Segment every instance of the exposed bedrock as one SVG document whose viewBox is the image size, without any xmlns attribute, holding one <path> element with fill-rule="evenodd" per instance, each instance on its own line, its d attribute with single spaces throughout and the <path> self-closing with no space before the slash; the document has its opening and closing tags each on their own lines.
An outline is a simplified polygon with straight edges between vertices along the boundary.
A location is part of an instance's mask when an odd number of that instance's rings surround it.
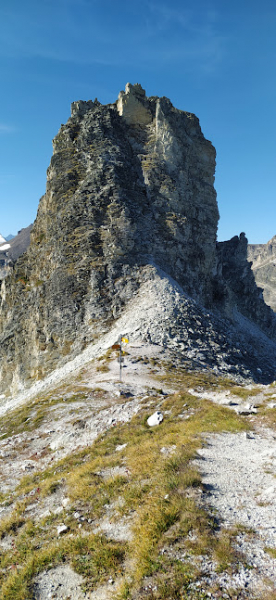
<svg viewBox="0 0 276 600">
<path fill-rule="evenodd" d="M 275 332 L 275 326 L 252 279 L 250 267 L 244 258 L 243 240 L 226 242 L 232 246 L 216 246 L 216 233 L 219 214 L 214 186 L 215 148 L 204 138 L 196 115 L 176 109 L 167 98 L 147 97 L 140 85 L 128 84 L 114 104 L 102 105 L 97 101 L 80 101 L 72 104 L 71 117 L 60 129 L 53 142 L 54 152 L 47 173 L 46 193 L 40 200 L 28 250 L 17 259 L 11 273 L 2 283 L 0 317 L 0 389 L 13 391 L 29 385 L 80 352 L 89 343 L 108 331 L 146 280 L 152 276 L 150 265 L 155 265 L 175 281 L 198 305 L 221 310 L 223 315 L 232 318 L 233 306 L 258 323 L 271 338 Z M 236 272 L 232 251 L 240 263 Z M 244 298 L 250 289 L 250 295 L 254 287 L 252 299 Z"/>
<path fill-rule="evenodd" d="M 276 312 L 276 235 L 266 244 L 248 244 L 248 259 L 252 264 L 252 269 L 257 285 L 263 289 L 263 295 L 266 303 Z"/>
</svg>

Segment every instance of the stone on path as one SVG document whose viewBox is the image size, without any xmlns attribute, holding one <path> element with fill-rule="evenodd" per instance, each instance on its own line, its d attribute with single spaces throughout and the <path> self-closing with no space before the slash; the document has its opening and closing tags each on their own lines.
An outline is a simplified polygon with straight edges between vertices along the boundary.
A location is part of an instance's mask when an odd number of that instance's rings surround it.
<svg viewBox="0 0 276 600">
<path fill-rule="evenodd" d="M 151 427 L 158 425 L 163 421 L 163 414 L 159 411 L 157 411 L 151 415 L 147 420 L 147 424 Z"/>
</svg>

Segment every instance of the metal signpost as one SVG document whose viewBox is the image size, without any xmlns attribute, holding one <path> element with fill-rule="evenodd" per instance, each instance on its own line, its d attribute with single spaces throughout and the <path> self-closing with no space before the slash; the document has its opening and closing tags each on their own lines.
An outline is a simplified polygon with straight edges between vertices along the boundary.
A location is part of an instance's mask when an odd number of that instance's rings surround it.
<svg viewBox="0 0 276 600">
<path fill-rule="evenodd" d="M 124 352 L 122 349 L 122 343 L 126 344 L 129 343 L 129 340 L 125 337 L 121 335 L 120 335 L 118 339 L 117 343 L 112 346 L 112 349 L 117 350 L 119 350 L 119 355 L 118 359 L 120 372 L 120 381 L 122 381 L 122 365 L 124 361 L 124 357 L 121 355 L 125 353 Z"/>
</svg>

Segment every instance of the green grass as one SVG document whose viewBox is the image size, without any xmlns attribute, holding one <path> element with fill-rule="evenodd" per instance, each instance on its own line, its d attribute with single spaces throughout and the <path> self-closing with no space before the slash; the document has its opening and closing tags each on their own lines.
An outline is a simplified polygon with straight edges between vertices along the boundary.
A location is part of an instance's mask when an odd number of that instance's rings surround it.
<svg viewBox="0 0 276 600">
<path fill-rule="evenodd" d="M 276 559 L 276 548 L 273 548 L 267 547 L 263 550 L 268 554 L 273 558 Z"/>
<path fill-rule="evenodd" d="M 199 574 L 192 563 L 179 560 L 178 551 L 193 556 L 204 554 L 214 559 L 222 572 L 237 563 L 237 557 L 233 549 L 234 532 L 219 532 L 213 517 L 198 504 L 201 491 L 201 478 L 192 462 L 202 444 L 201 432 L 240 431 L 248 429 L 247 421 L 229 409 L 192 396 L 186 390 L 192 384 L 214 386 L 216 379 L 177 372 L 172 376 L 178 378 L 179 392 L 160 399 L 160 395 L 152 396 L 150 410 L 146 405 L 128 424 L 118 424 L 99 437 L 94 444 L 61 460 L 43 471 L 23 477 L 15 493 L 11 513 L 1 524 L 1 536 L 12 534 L 14 544 L 11 550 L 3 551 L 0 561 L 1 600 L 27 600 L 32 597 L 31 587 L 34 576 L 42 570 L 69 561 L 74 569 L 85 577 L 87 589 L 120 575 L 123 579 L 118 599 L 143 597 L 143 582 L 150 578 L 154 588 L 147 598 L 168 600 L 188 598 L 198 600 L 208 598 L 203 590 L 195 591 L 193 586 Z M 93 536 L 90 521 L 97 522 L 106 515 L 106 506 L 116 506 L 109 519 L 117 521 L 124 516 L 132 516 L 132 540 L 128 543 L 110 542 L 103 535 Z M 25 508 L 35 501 L 38 506 L 46 497 L 56 493 L 61 485 L 71 502 L 67 510 L 36 521 L 25 513 Z M 52 410 L 51 398 L 49 394 L 30 407 L 22 407 L 11 414 L 10 430 L 20 430 L 31 410 L 36 424 L 29 420 L 27 427 L 37 427 L 39 410 Z M 165 421 L 157 427 L 149 428 L 146 419 L 161 403 Z M 67 525 L 68 533 L 61 537 L 57 537 L 56 528 L 61 521 Z M 124 468 L 125 474 L 102 476 L 115 466 Z M 73 515 L 76 510 L 85 516 L 81 531 Z M 175 447 L 175 451 L 167 456 L 160 451 L 164 447 Z M 185 409 L 190 416 L 186 421 L 179 417 Z M 78 386 L 75 399 L 87 389 Z M 127 444 L 123 451 L 115 452 L 116 446 Z M 164 548 L 169 550 L 169 556 L 162 552 Z"/>
<path fill-rule="evenodd" d="M 115 577 L 121 570 L 125 555 L 125 546 L 121 543 L 111 542 L 100 536 L 90 535 L 85 537 L 77 535 L 73 538 L 65 535 L 60 541 L 53 540 L 45 547 L 38 549 L 29 546 L 29 540 L 24 543 L 22 537 L 14 552 L 14 562 L 10 564 L 1 562 L 1 569 L 11 567 L 8 571 L 8 576 L 2 584 L 0 594 L 0 600 L 33 600 L 31 581 L 42 570 L 52 568 L 62 563 L 70 561 L 75 571 L 87 578 L 87 589 L 104 582 L 111 576 Z M 23 564 L 19 562 L 23 557 Z"/>
<path fill-rule="evenodd" d="M 90 389 L 84 386 L 77 385 L 73 386 L 66 386 L 62 385 L 55 390 L 55 394 L 51 393 L 42 394 L 28 403 L 9 412 L 0 418 L 0 433 L 1 439 L 5 439 L 13 435 L 24 432 L 30 432 L 36 430 L 45 420 L 49 418 L 49 410 L 53 410 L 54 406 L 59 405 L 63 403 L 63 399 L 66 395 L 66 404 L 68 404 L 82 401 L 86 401 Z M 104 395 L 101 389 L 100 396 Z"/>
</svg>

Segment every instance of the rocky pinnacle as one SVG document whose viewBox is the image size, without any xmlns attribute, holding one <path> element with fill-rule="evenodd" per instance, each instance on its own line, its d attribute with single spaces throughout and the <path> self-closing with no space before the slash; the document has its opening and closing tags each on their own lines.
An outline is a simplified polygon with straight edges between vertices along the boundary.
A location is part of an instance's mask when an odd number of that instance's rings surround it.
<svg viewBox="0 0 276 600">
<path fill-rule="evenodd" d="M 27 387 L 77 355 L 111 329 L 148 280 L 167 278 L 185 299 L 185 315 L 179 303 L 170 311 L 170 322 L 161 323 L 168 339 L 180 318 L 185 331 L 179 353 L 184 353 L 190 324 L 187 303 L 191 302 L 192 313 L 207 311 L 214 337 L 213 341 L 219 349 L 219 321 L 227 318 L 233 326 L 237 309 L 247 319 L 251 319 L 270 337 L 275 338 L 275 316 L 264 303 L 246 259 L 246 240 L 242 237 L 218 247 L 215 239 L 219 215 L 214 184 L 216 150 L 202 133 L 198 119 L 194 114 L 176 109 L 167 98 L 147 97 L 140 84 L 128 84 L 115 103 L 102 106 L 97 100 L 73 102 L 71 116 L 53 140 L 54 151 L 47 173 L 46 193 L 40 200 L 28 250 L 17 259 L 11 272 L 2 283 L 0 301 L 0 389 L 12 392 Z M 193 321 L 192 334 L 208 346 L 208 341 Z M 143 336 L 147 335 L 143 325 Z"/>
</svg>

